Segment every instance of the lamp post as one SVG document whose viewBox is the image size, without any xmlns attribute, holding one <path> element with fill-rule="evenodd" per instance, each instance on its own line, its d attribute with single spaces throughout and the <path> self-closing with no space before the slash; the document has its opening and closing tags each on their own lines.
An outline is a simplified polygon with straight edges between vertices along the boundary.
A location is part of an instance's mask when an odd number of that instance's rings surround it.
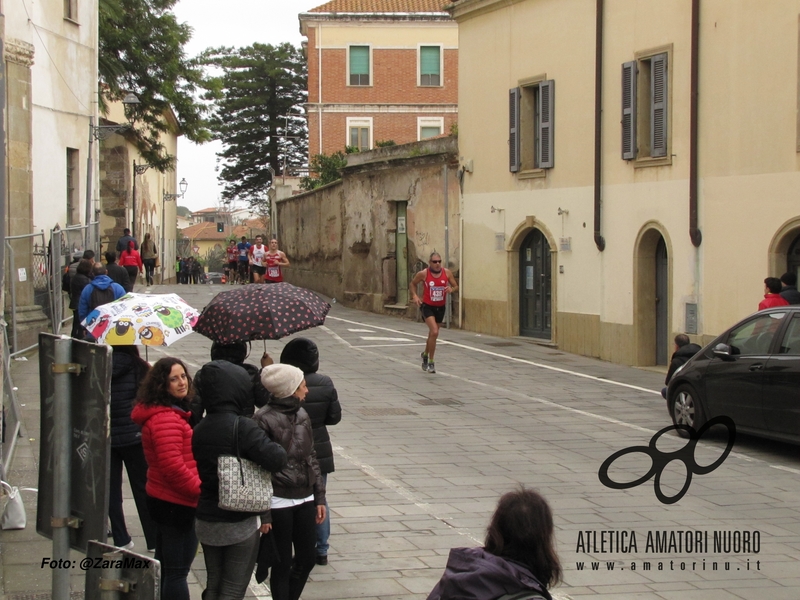
<svg viewBox="0 0 800 600">
<path fill-rule="evenodd" d="M 136 228 L 136 205 L 137 201 L 136 192 L 136 177 L 145 173 L 152 165 L 148 164 L 141 164 L 137 165 L 135 158 L 133 161 L 133 172 L 132 195 L 132 204 L 131 227 L 132 236 L 135 237 L 137 233 Z"/>
<path fill-rule="evenodd" d="M 184 196 L 189 184 L 184 177 L 179 184 L 180 193 L 168 193 L 164 190 L 162 197 L 161 234 L 161 253 L 165 260 L 161 260 L 161 283 L 164 284 L 164 267 L 166 258 L 165 241 L 165 210 L 166 202 L 176 200 Z"/>
<path fill-rule="evenodd" d="M 92 216 L 91 206 L 92 204 L 92 182 L 93 160 L 93 143 L 95 139 L 99 141 L 104 140 L 114 134 L 121 133 L 133 128 L 132 118 L 129 118 L 129 123 L 125 124 L 109 125 L 94 125 L 94 117 L 91 116 L 89 126 L 90 131 L 89 140 L 89 145 L 87 163 L 87 174 L 86 195 L 85 218 L 86 231 L 85 238 L 85 249 L 89 249 L 93 245 L 94 241 L 92 238 L 90 225 Z M 127 117 L 128 107 L 140 104 L 138 97 L 132 93 L 128 93 L 122 101 Z"/>
</svg>

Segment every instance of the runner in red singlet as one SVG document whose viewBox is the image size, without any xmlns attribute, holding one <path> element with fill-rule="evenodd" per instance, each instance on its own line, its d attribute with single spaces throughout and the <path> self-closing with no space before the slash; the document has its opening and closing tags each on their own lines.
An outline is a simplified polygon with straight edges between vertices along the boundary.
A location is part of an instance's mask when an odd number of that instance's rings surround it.
<svg viewBox="0 0 800 600">
<path fill-rule="evenodd" d="M 235 283 L 238 267 L 238 250 L 235 239 L 231 239 L 226 250 L 227 265 L 226 268 L 228 283 L 232 285 Z"/>
<path fill-rule="evenodd" d="M 410 289 L 412 301 L 420 306 L 423 317 L 429 329 L 425 350 L 421 355 L 423 372 L 435 373 L 434 358 L 435 349 L 439 331 L 439 325 L 444 321 L 447 294 L 457 291 L 458 286 L 450 270 L 442 267 L 442 260 L 440 255 L 435 252 L 430 255 L 429 262 L 430 266 L 415 275 L 410 284 Z M 422 300 L 417 294 L 417 285 L 424 282 L 424 291 Z"/>
<path fill-rule="evenodd" d="M 266 273 L 263 278 L 264 283 L 275 283 L 282 282 L 283 279 L 281 267 L 291 265 L 284 252 L 278 250 L 278 242 L 276 238 L 271 238 L 269 244 L 269 250 L 265 255 Z"/>
</svg>

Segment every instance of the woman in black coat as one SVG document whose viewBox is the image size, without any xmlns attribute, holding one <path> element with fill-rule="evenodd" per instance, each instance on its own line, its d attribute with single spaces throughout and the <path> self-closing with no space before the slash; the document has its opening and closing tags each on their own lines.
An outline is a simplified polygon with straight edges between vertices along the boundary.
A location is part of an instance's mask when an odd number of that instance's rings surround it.
<svg viewBox="0 0 800 600">
<path fill-rule="evenodd" d="M 141 427 L 131 420 L 131 414 L 139 385 L 150 368 L 148 363 L 140 359 L 137 346 L 113 346 L 110 415 L 111 444 L 110 467 L 109 517 L 115 547 L 133 548 L 133 543 L 127 529 L 123 509 L 122 480 L 122 472 L 124 464 L 142 526 L 148 550 L 154 550 L 156 539 L 156 527 L 150 516 L 147 506 L 146 482 L 147 478 L 147 465 L 142 446 Z"/>
<path fill-rule="evenodd" d="M 330 377 L 318 373 L 319 363 L 319 354 L 317 346 L 312 340 L 305 338 L 294 338 L 284 348 L 280 357 L 280 363 L 294 366 L 303 371 L 308 391 L 303 407 L 310 417 L 313 433 L 315 450 L 323 480 L 327 487 L 327 475 L 335 470 L 332 446 L 327 426 L 339 423 L 341 419 L 341 409 L 337 391 Z M 330 535 L 330 512 L 326 499 L 326 513 L 325 520 L 317 526 L 316 564 L 328 565 L 327 557 L 329 548 L 328 540 Z"/>
<path fill-rule="evenodd" d="M 84 339 L 86 331 L 80 322 L 78 311 L 79 302 L 82 291 L 91 281 L 92 263 L 90 259 L 81 259 L 78 264 L 75 274 L 70 277 L 70 289 L 69 294 L 70 300 L 69 307 L 73 312 L 73 320 L 71 333 L 71 337 L 78 339 Z"/>
<path fill-rule="evenodd" d="M 236 512 L 219 508 L 219 480 L 217 472 L 218 459 L 220 455 L 236 456 L 237 443 L 240 456 L 255 462 L 270 472 L 280 471 L 287 463 L 287 454 L 280 445 L 272 441 L 252 419 L 245 417 L 246 407 L 252 412 L 252 380 L 245 369 L 224 360 L 215 360 L 203 366 L 196 380 L 206 415 L 194 429 L 192 440 L 192 449 L 201 481 L 201 491 L 196 513 L 196 534 L 203 547 L 207 573 L 207 585 L 203 595 L 204 600 L 244 598 L 256 560 L 259 543 L 259 514 Z M 238 438 L 234 438 L 234 431 L 238 431 Z"/>
</svg>

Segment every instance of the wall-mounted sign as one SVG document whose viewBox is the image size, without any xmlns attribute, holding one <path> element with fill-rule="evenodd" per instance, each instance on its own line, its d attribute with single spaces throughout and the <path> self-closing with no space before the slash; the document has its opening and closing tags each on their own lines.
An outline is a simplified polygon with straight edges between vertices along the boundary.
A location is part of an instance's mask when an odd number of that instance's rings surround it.
<svg viewBox="0 0 800 600">
<path fill-rule="evenodd" d="M 19 268 L 18 271 L 18 281 L 23 282 L 27 281 L 27 275 L 26 268 Z"/>
<path fill-rule="evenodd" d="M 397 232 L 400 234 L 405 234 L 406 232 L 406 217 L 402 216 L 401 216 L 397 218 Z"/>
</svg>

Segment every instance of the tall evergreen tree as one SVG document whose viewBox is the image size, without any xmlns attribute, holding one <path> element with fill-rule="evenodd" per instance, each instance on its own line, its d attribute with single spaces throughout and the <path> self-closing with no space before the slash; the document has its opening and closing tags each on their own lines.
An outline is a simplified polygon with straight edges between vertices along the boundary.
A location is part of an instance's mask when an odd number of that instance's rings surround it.
<svg viewBox="0 0 800 600">
<path fill-rule="evenodd" d="M 269 167 L 278 175 L 305 164 L 307 153 L 307 129 L 302 106 L 306 99 L 306 62 L 301 50 L 288 43 L 277 45 L 255 43 L 251 46 L 240 48 L 220 48 L 207 50 L 201 58 L 204 63 L 215 68 L 219 74 L 208 81 L 209 93 L 207 97 L 214 101 L 210 123 L 214 138 L 223 142 L 223 150 L 218 156 L 221 167 L 218 177 L 224 186 L 222 196 L 227 199 L 242 198 L 256 207 L 265 201 L 265 195 L 272 178 Z"/>
<path fill-rule="evenodd" d="M 136 128 L 128 133 L 147 163 L 161 171 L 174 168 L 174 157 L 168 154 L 158 134 L 168 131 L 169 125 L 163 118 L 168 107 L 173 108 L 181 132 L 186 138 L 195 142 L 209 141 L 210 135 L 203 118 L 204 107 L 195 99 L 194 94 L 203 80 L 204 73 L 201 67 L 186 58 L 183 48 L 191 36 L 191 28 L 185 23 L 179 23 L 171 9 L 178 0 L 99 0 L 99 74 L 101 90 L 101 107 L 111 101 L 121 100 L 130 91 L 138 96 L 140 104 L 131 109 Z"/>
</svg>

